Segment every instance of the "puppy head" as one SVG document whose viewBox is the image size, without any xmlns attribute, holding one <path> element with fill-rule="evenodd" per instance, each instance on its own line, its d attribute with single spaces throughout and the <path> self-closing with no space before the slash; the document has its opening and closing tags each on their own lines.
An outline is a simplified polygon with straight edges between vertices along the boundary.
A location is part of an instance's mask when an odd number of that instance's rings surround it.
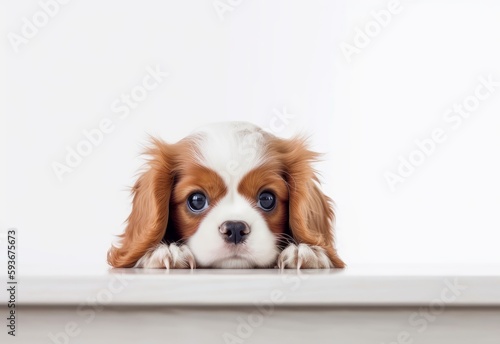
<svg viewBox="0 0 500 344">
<path fill-rule="evenodd" d="M 168 144 L 155 139 L 148 153 L 151 158 L 146 171 L 141 175 L 133 189 L 134 196 L 132 211 L 128 219 L 128 224 L 119 247 L 112 247 L 108 255 L 108 262 L 115 267 L 132 267 L 149 250 L 161 242 L 181 242 L 188 246 L 193 254 L 199 267 L 232 268 L 273 267 L 280 251 L 289 239 L 301 243 L 322 246 L 335 267 L 343 266 L 334 249 L 332 231 L 333 213 L 330 200 L 318 188 L 315 174 L 310 164 L 317 159 L 317 154 L 308 150 L 303 139 L 282 140 L 248 123 L 233 122 L 210 125 L 175 144 Z"/>
</svg>

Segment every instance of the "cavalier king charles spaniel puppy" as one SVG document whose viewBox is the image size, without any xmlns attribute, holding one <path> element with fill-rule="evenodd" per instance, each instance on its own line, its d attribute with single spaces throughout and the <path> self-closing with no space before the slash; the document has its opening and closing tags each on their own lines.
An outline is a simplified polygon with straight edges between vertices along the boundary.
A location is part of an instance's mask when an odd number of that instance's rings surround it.
<svg viewBox="0 0 500 344">
<path fill-rule="evenodd" d="M 318 154 L 308 149 L 303 138 L 281 139 L 251 124 L 242 122 L 229 122 L 208 125 L 173 145 L 153 138 L 153 146 L 146 152 L 150 158 L 146 168 L 133 187 L 133 206 L 120 242 L 108 251 L 108 262 L 112 267 L 175 268 L 291 268 L 301 269 L 343 268 L 344 264 L 337 254 L 334 244 L 333 233 L 334 214 L 331 199 L 321 192 L 315 170 L 310 165 L 318 159 Z"/>
</svg>

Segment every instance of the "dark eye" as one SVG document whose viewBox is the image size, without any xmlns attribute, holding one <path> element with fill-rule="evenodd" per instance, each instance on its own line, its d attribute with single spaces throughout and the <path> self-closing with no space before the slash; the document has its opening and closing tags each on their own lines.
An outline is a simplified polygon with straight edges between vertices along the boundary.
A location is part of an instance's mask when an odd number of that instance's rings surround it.
<svg viewBox="0 0 500 344">
<path fill-rule="evenodd" d="M 276 202 L 276 198 L 274 194 L 268 191 L 264 191 L 259 194 L 257 203 L 259 207 L 265 211 L 269 211 L 273 209 L 275 206 Z"/>
<path fill-rule="evenodd" d="M 206 196 L 202 193 L 201 192 L 197 192 L 192 194 L 188 197 L 187 203 L 190 210 L 194 212 L 200 212 L 205 209 L 208 205 L 208 201 Z"/>
</svg>

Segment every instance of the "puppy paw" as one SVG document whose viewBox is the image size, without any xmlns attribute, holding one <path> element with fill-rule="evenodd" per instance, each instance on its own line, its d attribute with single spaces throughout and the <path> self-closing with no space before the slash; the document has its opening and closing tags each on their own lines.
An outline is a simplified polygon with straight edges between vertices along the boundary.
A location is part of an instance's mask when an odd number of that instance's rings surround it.
<svg viewBox="0 0 500 344">
<path fill-rule="evenodd" d="M 148 252 L 136 263 L 135 267 L 150 268 L 156 268 L 160 269 L 164 268 L 168 269 L 173 268 L 171 269 L 195 268 L 195 259 L 189 248 L 185 245 L 181 245 L 179 246 L 174 243 L 170 244 L 161 243 L 156 247 Z"/>
<path fill-rule="evenodd" d="M 279 254 L 277 262 L 278 268 L 283 269 L 290 269 L 294 268 L 299 269 L 319 269 L 330 268 L 333 266 L 324 249 L 318 246 L 314 246 L 305 244 L 294 245 L 296 244 L 290 244 Z"/>
</svg>

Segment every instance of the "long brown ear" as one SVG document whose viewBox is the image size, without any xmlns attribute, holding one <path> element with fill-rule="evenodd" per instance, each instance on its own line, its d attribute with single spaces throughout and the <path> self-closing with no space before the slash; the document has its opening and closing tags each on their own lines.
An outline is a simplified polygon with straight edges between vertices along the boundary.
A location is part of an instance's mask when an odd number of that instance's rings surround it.
<svg viewBox="0 0 500 344">
<path fill-rule="evenodd" d="M 319 246 L 325 249 L 334 267 L 343 268 L 345 264 L 337 254 L 334 243 L 333 229 L 335 217 L 333 207 L 332 200 L 320 191 L 318 177 L 311 165 L 318 160 L 319 154 L 309 150 L 304 138 L 295 138 L 288 140 L 275 138 L 271 140 L 270 148 L 282 162 L 285 173 L 284 177 L 289 187 L 289 224 L 292 235 L 297 242 Z"/>
<path fill-rule="evenodd" d="M 124 233 L 120 235 L 121 241 L 118 246 L 112 246 L 108 253 L 108 263 L 115 268 L 128 267 L 133 267 L 140 258 L 151 248 L 158 244 L 164 237 L 168 221 L 169 209 L 169 202 L 177 163 L 178 147 L 181 143 L 173 144 L 168 144 L 156 139 L 152 139 L 152 147 L 145 152 L 150 158 L 148 162 L 146 171 L 142 173 L 133 188 L 133 204 L 131 213 L 127 220 L 128 224 Z"/>
</svg>

